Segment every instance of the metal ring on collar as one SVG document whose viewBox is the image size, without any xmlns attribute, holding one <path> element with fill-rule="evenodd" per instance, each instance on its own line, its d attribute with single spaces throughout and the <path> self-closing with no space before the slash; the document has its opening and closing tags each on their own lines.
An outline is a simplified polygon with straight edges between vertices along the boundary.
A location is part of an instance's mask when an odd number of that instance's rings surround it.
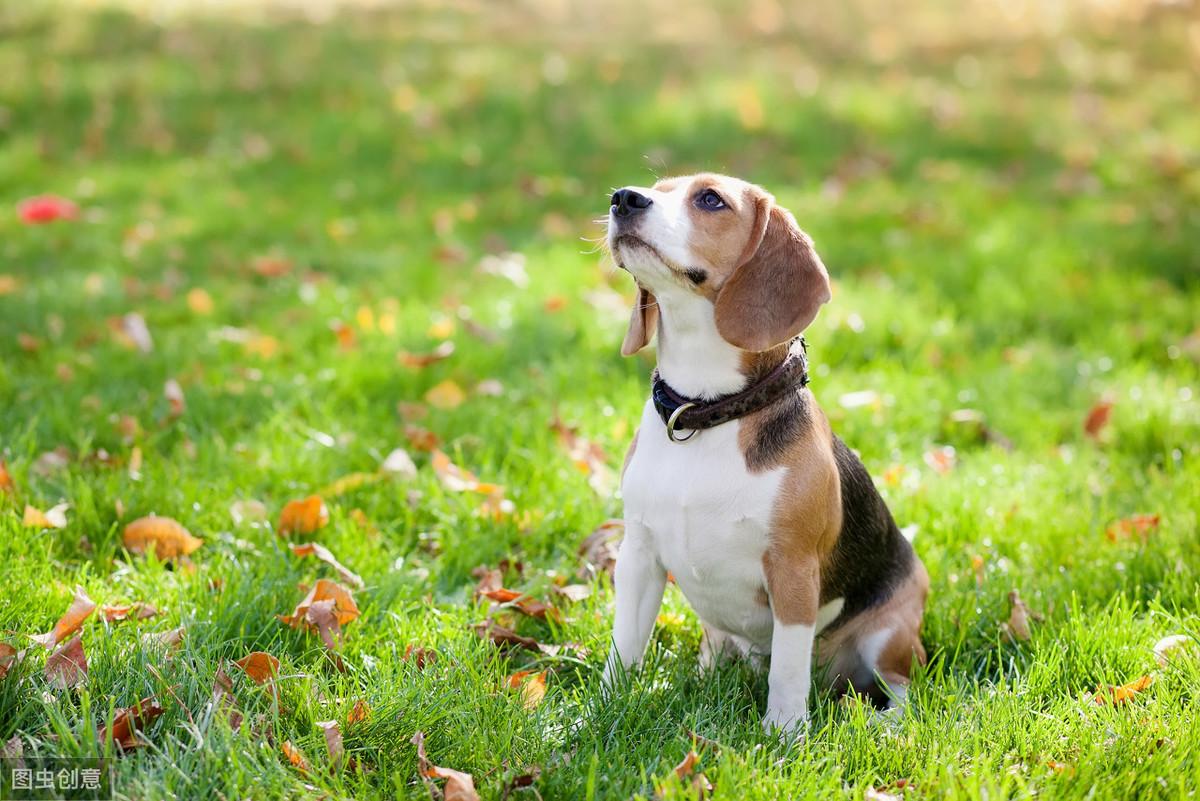
<svg viewBox="0 0 1200 801">
<path fill-rule="evenodd" d="M 669 440 L 673 442 L 684 442 L 696 435 L 697 429 L 692 429 L 690 433 L 685 437 L 677 437 L 675 434 L 675 426 L 680 415 L 686 410 L 697 404 L 689 402 L 683 404 L 676 408 L 667 421 L 666 426 L 666 432 Z"/>
</svg>

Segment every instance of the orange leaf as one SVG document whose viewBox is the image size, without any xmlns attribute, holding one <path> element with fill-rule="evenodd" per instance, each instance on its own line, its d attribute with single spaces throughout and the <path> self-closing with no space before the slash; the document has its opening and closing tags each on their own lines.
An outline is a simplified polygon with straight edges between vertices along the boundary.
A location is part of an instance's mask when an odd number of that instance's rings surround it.
<svg viewBox="0 0 1200 801">
<path fill-rule="evenodd" d="M 6 643 L 0 643 L 0 679 L 4 679 L 11 667 L 18 659 L 21 655 L 14 647 Z"/>
<path fill-rule="evenodd" d="M 440 443 L 439 437 L 434 433 L 426 429 L 419 426 L 409 424 L 404 427 L 405 436 L 409 444 L 414 450 L 419 451 L 430 452 L 435 451 Z"/>
<path fill-rule="evenodd" d="M 281 748 L 291 765 L 303 773 L 308 774 L 311 770 L 310 765 L 302 754 L 289 740 L 283 742 Z"/>
<path fill-rule="evenodd" d="M 956 464 L 956 450 L 951 446 L 944 446 L 931 449 L 924 454 L 924 460 L 934 471 L 940 474 L 946 474 L 953 470 Z"/>
<path fill-rule="evenodd" d="M 469 774 L 435 765 L 429 761 L 425 753 L 423 732 L 419 731 L 414 735 L 412 742 L 417 746 L 418 766 L 419 774 L 425 779 L 439 778 L 447 780 L 443 792 L 444 801 L 481 801 L 474 786 L 473 777 Z"/>
<path fill-rule="evenodd" d="M 320 491 L 320 496 L 337 497 L 363 486 L 379 482 L 386 477 L 382 472 L 369 473 L 365 472 L 355 472 L 342 477 L 324 487 Z"/>
<path fill-rule="evenodd" d="M 341 564 L 327 548 L 317 542 L 308 542 L 289 545 L 295 556 L 304 557 L 310 555 L 314 555 L 321 561 L 333 568 L 344 581 L 360 589 L 365 586 L 363 580 L 356 574 Z"/>
<path fill-rule="evenodd" d="M 46 680 L 52 685 L 61 690 L 66 690 L 78 686 L 87 678 L 88 666 L 82 643 L 81 636 L 77 635 L 49 656 L 45 664 L 44 673 Z"/>
<path fill-rule="evenodd" d="M 537 708 L 542 702 L 546 693 L 546 670 L 535 674 L 531 671 L 519 671 L 509 676 L 507 681 L 509 689 L 517 689 L 521 691 L 522 704 L 525 709 L 530 711 Z"/>
<path fill-rule="evenodd" d="M 1110 702 L 1115 705 L 1124 703 L 1130 700 L 1139 693 L 1150 687 L 1153 682 L 1153 676 L 1145 675 L 1135 680 L 1120 686 L 1111 686 L 1106 689 L 1098 689 L 1095 695 L 1095 704 L 1102 705 Z"/>
<path fill-rule="evenodd" d="M 258 684 L 264 684 L 271 680 L 278 674 L 280 661 L 272 655 L 265 652 L 255 651 L 235 662 L 244 672 Z"/>
<path fill-rule="evenodd" d="M 134 521 L 126 526 L 123 536 L 124 546 L 131 552 L 138 555 L 153 551 L 159 560 L 168 560 L 191 554 L 202 545 L 203 541 L 192 536 L 188 530 L 172 518 L 151 515 Z"/>
<path fill-rule="evenodd" d="M 144 741 L 138 736 L 139 731 L 144 731 L 152 721 L 163 714 L 165 710 L 153 696 L 142 699 L 133 706 L 116 710 L 112 724 L 97 728 L 97 736 L 102 742 L 110 738 L 121 750 L 126 751 L 145 745 Z"/>
<path fill-rule="evenodd" d="M 1159 527 L 1161 521 L 1159 514 L 1139 514 L 1114 521 L 1106 530 L 1106 537 L 1113 542 L 1130 539 L 1136 535 L 1145 543 L 1148 539 L 1150 534 L 1154 533 Z"/>
<path fill-rule="evenodd" d="M 370 717 L 371 711 L 369 706 L 365 700 L 359 698 L 355 703 L 350 713 L 347 718 L 347 724 L 351 725 L 366 721 Z"/>
<path fill-rule="evenodd" d="M 435 649 L 419 646 L 415 646 L 410 643 L 406 647 L 403 659 L 407 662 L 412 661 L 419 670 L 423 670 L 426 666 L 436 662 L 438 654 Z"/>
<path fill-rule="evenodd" d="M 15 485 L 7 468 L 6 462 L 0 458 L 0 493 L 5 493 L 11 495 L 15 495 Z"/>
<path fill-rule="evenodd" d="M 50 528 L 62 529 L 67 525 L 66 511 L 69 507 L 69 503 L 61 503 L 44 512 L 28 504 L 24 508 L 23 526 L 45 529 Z"/>
<path fill-rule="evenodd" d="M 435 408 L 446 410 L 457 408 L 466 400 L 466 393 L 457 383 L 448 379 L 439 383 L 426 392 L 424 398 L 427 403 Z"/>
<path fill-rule="evenodd" d="M 1085 434 L 1093 439 L 1097 439 L 1102 431 L 1109 423 L 1113 406 L 1113 402 L 1106 400 L 1102 400 L 1095 403 L 1089 411 L 1085 419 L 1083 426 Z"/>
<path fill-rule="evenodd" d="M 135 619 L 139 620 L 151 618 L 159 614 L 158 610 L 151 604 L 140 602 L 126 605 L 104 605 L 100 607 L 99 612 L 100 618 L 107 622 L 118 622 L 129 619 Z"/>
<path fill-rule="evenodd" d="M 85 590 L 77 585 L 72 602 L 69 608 L 57 622 L 51 631 L 45 634 L 33 636 L 33 640 L 43 645 L 49 650 L 77 631 L 96 608 L 96 604 L 89 598 Z"/>
<path fill-rule="evenodd" d="M 360 612 L 350 591 L 335 582 L 325 579 L 319 579 L 311 590 L 289 616 L 281 616 L 282 620 L 297 629 L 305 624 L 308 611 L 315 601 L 333 600 L 335 616 L 339 626 L 344 625 L 359 617 Z"/>
<path fill-rule="evenodd" d="M 193 313 L 206 316 L 212 313 L 214 309 L 214 303 L 210 294 L 204 288 L 193 288 L 186 293 L 186 302 L 188 307 Z"/>
<path fill-rule="evenodd" d="M 283 508 L 280 519 L 278 532 L 282 537 L 295 533 L 307 534 L 312 533 L 325 526 L 329 521 L 329 512 L 321 497 L 317 495 L 312 495 L 304 499 L 289 501 Z"/>
</svg>

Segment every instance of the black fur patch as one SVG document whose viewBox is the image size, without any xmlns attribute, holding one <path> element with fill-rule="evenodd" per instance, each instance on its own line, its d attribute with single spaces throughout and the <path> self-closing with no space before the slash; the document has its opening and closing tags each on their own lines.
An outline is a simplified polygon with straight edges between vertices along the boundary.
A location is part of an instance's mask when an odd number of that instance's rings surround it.
<svg viewBox="0 0 1200 801">
<path fill-rule="evenodd" d="M 779 400 L 763 411 L 764 418 L 758 430 L 758 438 L 750 444 L 745 453 L 746 468 L 752 473 L 778 466 L 789 447 L 804 434 L 812 423 L 808 404 L 812 399 L 807 391 L 797 391 Z"/>
<path fill-rule="evenodd" d="M 839 471 L 842 496 L 843 520 L 840 535 L 822 571 L 821 584 L 821 603 L 841 597 L 846 600 L 840 616 L 829 626 L 830 631 L 860 612 L 887 600 L 913 569 L 914 554 L 910 543 L 904 538 L 861 461 L 838 437 L 833 436 L 833 450 Z"/>
<path fill-rule="evenodd" d="M 684 273 L 691 282 L 697 285 L 704 283 L 707 278 L 706 272 L 700 268 L 693 267 L 685 269 Z"/>
</svg>

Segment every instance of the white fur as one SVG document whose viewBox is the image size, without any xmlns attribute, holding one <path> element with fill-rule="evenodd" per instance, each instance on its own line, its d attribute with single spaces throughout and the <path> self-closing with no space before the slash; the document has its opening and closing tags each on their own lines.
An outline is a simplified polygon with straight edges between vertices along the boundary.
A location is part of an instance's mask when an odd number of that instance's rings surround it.
<svg viewBox="0 0 1200 801">
<path fill-rule="evenodd" d="M 788 731 L 807 722 L 808 715 L 807 702 L 811 681 L 814 635 L 814 626 L 805 624 L 786 624 L 776 621 L 772 641 L 772 660 L 768 680 L 769 689 L 767 710 L 762 724 L 768 732 L 775 728 Z"/>
</svg>

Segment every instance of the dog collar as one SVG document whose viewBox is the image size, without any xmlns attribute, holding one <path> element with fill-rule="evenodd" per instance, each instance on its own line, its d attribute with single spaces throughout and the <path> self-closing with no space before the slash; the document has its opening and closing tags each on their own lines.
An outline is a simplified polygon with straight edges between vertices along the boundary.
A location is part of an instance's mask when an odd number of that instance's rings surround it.
<svg viewBox="0 0 1200 801">
<path fill-rule="evenodd" d="M 801 348 L 794 348 L 796 340 L 791 343 L 788 355 L 777 367 L 755 384 L 741 391 L 706 401 L 684 397 L 673 390 L 655 369 L 652 378 L 652 399 L 656 410 L 666 426 L 667 437 L 675 443 L 689 440 L 698 430 L 711 428 L 761 410 L 794 389 L 806 387 L 809 382 L 806 354 L 807 346 L 803 337 L 797 337 Z M 690 430 L 689 434 L 683 437 L 677 436 L 678 430 Z"/>
</svg>

